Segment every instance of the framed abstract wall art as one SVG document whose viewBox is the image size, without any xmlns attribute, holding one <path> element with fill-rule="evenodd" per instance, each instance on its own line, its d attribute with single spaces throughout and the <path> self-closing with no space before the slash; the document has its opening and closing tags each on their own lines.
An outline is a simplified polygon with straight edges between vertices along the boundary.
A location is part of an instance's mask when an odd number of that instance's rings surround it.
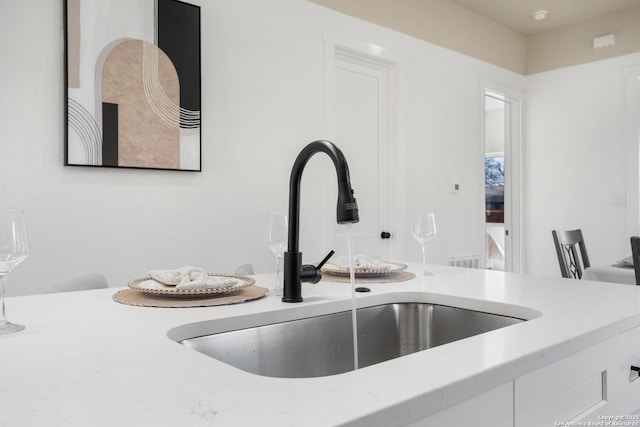
<svg viewBox="0 0 640 427">
<path fill-rule="evenodd" d="M 65 60 L 66 98 L 65 165 L 201 171 L 200 7 L 176 0 L 63 0 L 65 24 Z"/>
</svg>

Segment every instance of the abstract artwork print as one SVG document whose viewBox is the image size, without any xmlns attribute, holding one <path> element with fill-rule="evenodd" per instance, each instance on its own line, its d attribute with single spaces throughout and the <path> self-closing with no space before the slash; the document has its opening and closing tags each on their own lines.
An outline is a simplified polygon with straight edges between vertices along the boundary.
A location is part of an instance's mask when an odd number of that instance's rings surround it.
<svg viewBox="0 0 640 427">
<path fill-rule="evenodd" d="M 201 171 L 200 10 L 198 6 L 175 0 L 63 0 L 65 4 L 66 114 L 65 165 Z"/>
</svg>

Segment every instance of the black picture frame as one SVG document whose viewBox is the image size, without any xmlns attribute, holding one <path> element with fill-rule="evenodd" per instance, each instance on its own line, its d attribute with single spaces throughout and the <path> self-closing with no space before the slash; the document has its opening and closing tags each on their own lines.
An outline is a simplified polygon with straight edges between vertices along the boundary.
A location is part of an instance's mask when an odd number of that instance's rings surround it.
<svg viewBox="0 0 640 427">
<path fill-rule="evenodd" d="M 65 165 L 71 166 L 202 171 L 201 139 L 201 50 L 200 7 L 183 1 L 170 0 L 63 0 L 65 56 Z"/>
</svg>

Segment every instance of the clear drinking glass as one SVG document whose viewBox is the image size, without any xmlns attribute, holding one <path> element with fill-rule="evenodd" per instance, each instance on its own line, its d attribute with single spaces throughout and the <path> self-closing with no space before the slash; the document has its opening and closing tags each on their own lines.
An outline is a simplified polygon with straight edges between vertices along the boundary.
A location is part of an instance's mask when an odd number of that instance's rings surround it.
<svg viewBox="0 0 640 427">
<path fill-rule="evenodd" d="M 281 274 L 281 266 L 283 255 L 287 245 L 288 230 L 286 213 L 272 213 L 268 219 L 264 243 L 272 252 L 275 256 L 276 260 L 276 267 L 277 279 L 275 293 L 278 296 L 282 296 L 283 292 L 283 286 Z"/>
<path fill-rule="evenodd" d="M 18 210 L 10 210 L 8 211 L 0 211 L 0 304 L 1 308 L 0 327 L 0 335 L 8 334 L 25 329 L 25 326 L 11 323 L 6 319 L 5 312 L 5 288 L 7 277 L 14 267 L 26 259 L 29 253 L 29 247 L 25 225 L 23 212 Z"/>
<path fill-rule="evenodd" d="M 426 245 L 437 233 L 434 212 L 420 212 L 414 219 L 412 225 L 412 235 L 420 244 L 422 248 L 422 269 L 421 274 L 424 276 L 432 275 L 433 273 L 429 272 L 426 267 Z"/>
</svg>

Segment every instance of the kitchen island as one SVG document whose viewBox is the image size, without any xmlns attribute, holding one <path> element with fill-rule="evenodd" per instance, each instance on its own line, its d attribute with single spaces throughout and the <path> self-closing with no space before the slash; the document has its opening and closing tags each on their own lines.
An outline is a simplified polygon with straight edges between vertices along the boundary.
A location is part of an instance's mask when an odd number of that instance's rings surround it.
<svg viewBox="0 0 640 427">
<path fill-rule="evenodd" d="M 27 327 L 25 331 L 0 338 L 0 427 L 62 426 L 154 426 L 320 426 L 343 425 L 371 426 L 432 425 L 559 425 L 569 420 L 604 420 L 608 417 L 627 417 L 630 425 L 640 425 L 636 415 L 640 407 L 640 382 L 630 366 L 640 366 L 640 287 L 563 279 L 536 277 L 491 271 L 430 266 L 435 275 L 400 283 L 370 284 L 371 293 L 357 293 L 357 305 L 418 301 L 464 308 L 526 319 L 521 323 L 347 373 L 325 377 L 289 379 L 252 375 L 185 347 L 168 338 L 167 332 L 184 324 L 219 319 L 222 323 L 236 321 L 243 316 L 256 316 L 265 324 L 350 309 L 349 284 L 324 282 L 303 286 L 303 303 L 288 304 L 271 295 L 243 304 L 197 308 L 156 308 L 124 305 L 111 300 L 118 288 L 7 298 L 8 318 Z M 257 286 L 273 288 L 275 275 L 254 275 Z M 410 271 L 418 271 L 419 265 L 409 264 Z"/>
</svg>

